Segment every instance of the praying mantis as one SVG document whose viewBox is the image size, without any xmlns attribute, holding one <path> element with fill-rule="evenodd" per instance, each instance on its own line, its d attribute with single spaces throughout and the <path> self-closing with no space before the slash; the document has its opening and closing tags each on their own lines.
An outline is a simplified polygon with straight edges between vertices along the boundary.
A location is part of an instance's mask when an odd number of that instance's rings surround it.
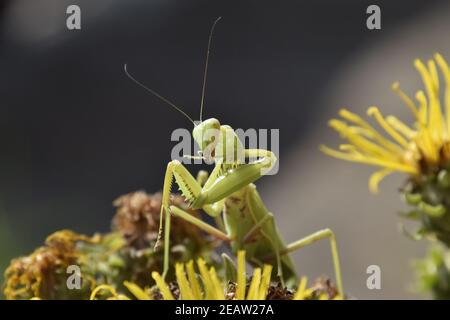
<svg viewBox="0 0 450 320">
<path fill-rule="evenodd" d="M 202 120 L 209 55 L 213 31 L 220 17 L 213 24 L 210 31 L 203 80 L 202 94 L 200 106 L 200 122 L 196 123 L 180 108 L 167 99 L 138 81 L 129 73 L 125 64 L 124 69 L 126 74 L 131 80 L 181 113 L 194 124 L 192 135 L 200 149 L 199 156 L 187 156 L 193 158 L 201 158 L 213 164 L 215 168 L 209 173 L 201 170 L 195 178 L 179 160 L 173 160 L 168 163 L 164 179 L 159 233 L 156 248 L 164 235 L 164 251 L 163 278 L 167 273 L 169 268 L 170 232 L 171 214 L 191 223 L 203 231 L 228 243 L 233 253 L 245 250 L 248 261 L 254 266 L 260 267 L 264 264 L 276 266 L 273 270 L 274 276 L 278 277 L 282 284 L 291 288 L 298 284 L 298 279 L 290 253 L 322 239 L 329 239 L 336 281 L 339 293 L 343 297 L 343 289 L 339 257 L 335 235 L 331 229 L 324 229 L 289 244 L 285 244 L 276 226 L 273 215 L 265 206 L 254 184 L 259 179 L 275 165 L 277 158 L 272 151 L 261 149 L 245 149 L 232 127 L 222 124 L 215 118 Z M 177 184 L 182 194 L 193 209 L 201 209 L 207 214 L 215 219 L 217 227 L 209 224 L 174 205 L 170 205 L 170 197 L 173 181 Z M 223 157 L 230 154 L 235 155 L 230 162 L 228 157 Z"/>
</svg>

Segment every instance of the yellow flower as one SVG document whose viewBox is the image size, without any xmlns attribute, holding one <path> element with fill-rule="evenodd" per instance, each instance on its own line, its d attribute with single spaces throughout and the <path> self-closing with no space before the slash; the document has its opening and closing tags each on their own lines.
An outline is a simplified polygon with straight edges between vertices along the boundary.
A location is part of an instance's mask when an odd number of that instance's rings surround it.
<svg viewBox="0 0 450 320">
<path fill-rule="evenodd" d="M 194 267 L 194 263 L 192 260 L 185 264 L 179 263 L 175 265 L 175 272 L 178 288 L 176 296 L 170 287 L 158 272 L 152 272 L 152 277 L 156 283 L 156 288 L 160 291 L 156 294 L 154 290 L 145 290 L 133 283 L 125 281 L 124 285 L 138 300 L 149 300 L 161 298 L 165 300 L 231 300 L 264 300 L 268 298 L 272 270 L 272 266 L 264 264 L 263 268 L 254 268 L 250 282 L 247 281 L 246 270 L 245 251 L 239 251 L 236 275 L 237 283 L 230 287 L 230 283 L 228 280 L 219 278 L 214 267 L 208 267 L 203 259 L 199 258 L 197 262 L 198 273 Z M 283 290 L 283 294 L 284 298 L 292 297 L 293 300 L 303 300 L 312 299 L 327 300 L 331 298 L 334 300 L 340 300 L 343 298 L 336 293 L 328 293 L 329 287 L 325 287 L 317 284 L 310 288 L 307 288 L 307 277 L 302 277 L 297 290 L 294 295 L 288 290 Z M 100 285 L 92 291 L 90 299 L 93 300 L 100 298 L 110 300 L 129 300 L 130 298 L 120 293 L 113 287 L 109 285 Z"/>
<path fill-rule="evenodd" d="M 221 281 L 216 274 L 214 267 L 208 269 L 205 263 L 202 259 L 198 259 L 197 264 L 200 274 L 200 279 L 197 278 L 193 261 L 191 261 L 184 266 L 183 264 L 176 264 L 176 277 L 180 292 L 180 299 L 187 300 L 203 300 L 201 299 L 216 300 L 232 299 L 239 300 L 264 300 L 267 298 L 272 270 L 272 266 L 264 264 L 263 268 L 254 268 L 250 283 L 247 282 L 245 267 L 245 251 L 238 251 L 238 265 L 236 277 L 237 281 L 235 289 L 231 292 L 227 287 L 227 281 Z M 302 300 L 315 298 L 329 300 L 328 294 L 316 288 L 306 288 L 307 282 L 306 277 L 302 277 L 297 291 L 292 298 L 295 300 Z M 162 278 L 158 272 L 153 272 L 152 275 L 164 299 L 169 300 L 174 300 L 175 298 L 166 282 Z M 339 300 L 342 299 L 338 294 L 333 299 Z"/>
<path fill-rule="evenodd" d="M 329 297 L 330 298 L 328 294 L 322 290 L 318 290 L 320 289 L 314 287 L 307 288 L 307 281 L 308 281 L 307 277 L 302 277 L 299 284 L 298 288 L 293 297 L 293 300 L 306 300 L 311 299 L 316 295 L 319 301 L 320 300 L 330 300 Z M 338 294 L 336 294 L 331 300 L 343 300 L 343 297 Z"/>
<path fill-rule="evenodd" d="M 208 268 L 204 260 L 200 258 L 197 262 L 200 277 L 197 277 L 192 260 L 186 264 L 176 263 L 176 277 L 180 292 L 180 299 L 187 300 L 200 300 L 204 299 L 211 300 L 223 300 L 231 298 L 226 296 L 227 288 L 227 283 L 219 279 L 214 267 Z M 268 265 L 264 265 L 263 269 L 259 268 L 254 269 L 251 281 L 246 291 L 247 284 L 245 268 L 245 251 L 238 251 L 237 283 L 233 298 L 237 300 L 265 300 L 270 283 L 270 278 L 272 270 L 272 266 Z M 162 278 L 158 272 L 152 272 L 152 276 L 165 300 L 171 300 L 175 299 L 167 284 Z"/>
<path fill-rule="evenodd" d="M 95 300 L 100 292 L 107 292 L 109 293 L 109 297 L 105 299 L 110 300 L 129 300 L 131 299 L 122 294 L 118 294 L 115 288 L 110 285 L 98 285 L 92 292 L 90 298 L 90 300 Z"/>
<path fill-rule="evenodd" d="M 349 143 L 340 145 L 337 151 L 321 144 L 320 149 L 327 155 L 344 160 L 377 166 L 381 170 L 374 172 L 369 180 L 370 191 L 377 192 L 379 182 L 386 176 L 397 171 L 404 172 L 414 176 L 435 171 L 448 163 L 450 159 L 450 75 L 449 66 L 441 55 L 436 53 L 433 60 L 428 60 L 426 65 L 418 59 L 413 62 L 422 79 L 425 87 L 425 93 L 421 90 L 417 91 L 415 95 L 416 102 L 401 90 L 398 82 L 393 84 L 392 88 L 411 111 L 415 119 L 413 125 L 409 126 L 394 116 L 383 116 L 377 107 L 373 106 L 367 110 L 367 114 L 374 118 L 385 134 L 381 132 L 357 115 L 345 109 L 341 109 L 339 114 L 343 120 L 333 119 L 329 121 L 329 125 L 339 133 Z M 441 91 L 438 69 L 442 75 L 444 82 Z M 444 94 L 442 107 L 441 102 L 440 91 Z"/>
</svg>

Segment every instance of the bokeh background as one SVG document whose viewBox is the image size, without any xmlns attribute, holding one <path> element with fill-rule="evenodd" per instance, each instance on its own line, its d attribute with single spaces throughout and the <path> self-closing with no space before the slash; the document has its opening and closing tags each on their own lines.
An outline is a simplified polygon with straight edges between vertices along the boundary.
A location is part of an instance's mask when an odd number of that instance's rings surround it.
<svg viewBox="0 0 450 320">
<path fill-rule="evenodd" d="M 400 218 L 395 214 L 404 207 L 397 192 L 405 177 L 399 175 L 382 182 L 380 195 L 370 195 L 366 181 L 372 169 L 331 159 L 318 152 L 318 144 L 336 145 L 338 138 L 326 125 L 343 105 L 363 114 L 368 105 L 379 105 L 383 111 L 410 119 L 406 109 L 390 90 L 390 84 L 398 79 L 409 93 L 422 86 L 412 64 L 414 57 L 428 58 L 437 50 L 450 60 L 450 3 L 443 1 L 282 1 L 112 0 L 3 0 L 0 5 L 0 266 L 2 273 L 10 258 L 28 253 L 42 243 L 49 233 L 66 227 L 85 234 L 108 230 L 113 211 L 112 201 L 121 194 L 140 189 L 155 192 L 162 187 L 163 175 L 174 143 L 169 140 L 174 128 L 190 127 L 189 122 L 135 85 L 124 76 L 123 65 L 126 61 L 136 77 L 180 105 L 191 115 L 198 114 L 207 37 L 211 24 L 217 16 L 223 17 L 216 30 L 210 62 L 205 115 L 215 117 L 235 128 L 280 128 L 280 170 L 277 175 L 263 178 L 257 184 L 287 241 L 293 241 L 321 228 L 330 227 L 336 232 L 342 260 L 346 291 L 359 298 L 390 299 L 428 297 L 413 292 L 410 287 L 413 278 L 411 259 L 424 256 L 425 245 L 408 240 L 397 231 Z M 300 272 L 312 277 L 333 273 L 328 243 L 319 243 L 294 254 Z M 66 27 L 66 7 L 74 3 L 81 7 L 82 30 L 69 32 Z M 374 3 L 381 7 L 382 29 L 374 31 L 366 29 L 366 7 Z M 369 290 L 366 286 L 366 267 L 373 264 L 380 265 L 382 290 Z"/>
</svg>

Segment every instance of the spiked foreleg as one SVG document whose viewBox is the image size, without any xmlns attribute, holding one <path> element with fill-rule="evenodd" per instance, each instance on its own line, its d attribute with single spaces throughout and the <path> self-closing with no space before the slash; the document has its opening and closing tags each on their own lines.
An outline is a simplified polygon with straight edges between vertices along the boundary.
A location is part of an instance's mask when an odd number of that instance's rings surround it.
<svg viewBox="0 0 450 320">
<path fill-rule="evenodd" d="M 196 198 L 192 205 L 196 208 L 200 208 L 206 204 L 212 204 L 224 199 L 235 192 L 260 178 L 273 167 L 277 159 L 275 155 L 271 151 L 260 149 L 247 149 L 245 152 L 245 158 L 255 157 L 260 159 L 246 164 L 242 164 L 225 172 L 220 172 L 221 166 L 220 164 L 217 165 L 213 172 L 198 196 Z M 226 161 L 223 165 L 227 165 Z"/>
<path fill-rule="evenodd" d="M 221 164 L 217 164 L 210 176 L 206 181 L 202 189 L 200 179 L 195 179 L 191 174 L 179 161 L 175 160 L 168 163 L 164 182 L 161 211 L 160 216 L 160 226 L 157 241 L 155 247 L 157 247 L 162 237 L 163 225 L 163 216 L 165 211 L 166 224 L 164 240 L 164 270 L 163 275 L 165 275 L 168 269 L 170 230 L 170 216 L 171 210 L 169 206 L 171 187 L 174 177 L 183 195 L 193 208 L 201 208 L 211 216 L 216 217 L 221 213 L 223 206 L 223 200 L 232 193 L 260 178 L 263 174 L 263 170 L 268 170 L 272 167 L 276 160 L 275 156 L 272 152 L 265 150 L 245 150 L 246 157 L 263 157 L 251 163 L 242 165 L 225 173 L 221 173 Z"/>
<path fill-rule="evenodd" d="M 170 233 L 170 221 L 171 209 L 176 208 L 173 206 L 169 206 L 170 200 L 170 195 L 172 187 L 172 183 L 174 178 L 183 195 L 189 203 L 192 203 L 201 192 L 202 189 L 200 184 L 180 162 L 175 160 L 168 163 L 165 176 L 163 190 L 161 211 L 160 212 L 160 223 L 157 241 L 155 245 L 155 249 L 159 246 L 163 233 L 163 226 L 164 228 L 164 254 L 163 277 L 165 276 L 168 270 L 169 266 Z M 219 215 L 222 208 L 209 205 L 204 205 L 202 208 L 210 215 L 214 217 Z M 164 212 L 165 214 L 165 227 L 163 223 Z"/>
</svg>

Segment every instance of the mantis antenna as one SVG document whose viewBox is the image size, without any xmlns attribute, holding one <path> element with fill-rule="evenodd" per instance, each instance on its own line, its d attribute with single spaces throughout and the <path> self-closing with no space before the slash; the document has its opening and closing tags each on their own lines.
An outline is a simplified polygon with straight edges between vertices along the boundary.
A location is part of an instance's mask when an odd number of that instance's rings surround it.
<svg viewBox="0 0 450 320">
<path fill-rule="evenodd" d="M 202 121 L 203 108 L 204 104 L 205 93 L 206 85 L 207 73 L 208 69 L 208 65 L 210 50 L 211 43 L 214 30 L 217 23 L 222 17 L 218 17 L 214 22 L 211 28 L 209 36 L 207 51 L 205 65 L 203 80 L 202 91 L 201 101 L 200 108 L 200 121 Z"/>
<path fill-rule="evenodd" d="M 191 121 L 194 125 L 195 126 L 193 119 L 173 103 L 169 100 L 143 84 L 136 79 L 128 72 L 127 68 L 127 64 L 124 64 L 124 70 L 126 75 L 134 82 L 158 98 L 169 105 L 182 114 Z"/>
</svg>

